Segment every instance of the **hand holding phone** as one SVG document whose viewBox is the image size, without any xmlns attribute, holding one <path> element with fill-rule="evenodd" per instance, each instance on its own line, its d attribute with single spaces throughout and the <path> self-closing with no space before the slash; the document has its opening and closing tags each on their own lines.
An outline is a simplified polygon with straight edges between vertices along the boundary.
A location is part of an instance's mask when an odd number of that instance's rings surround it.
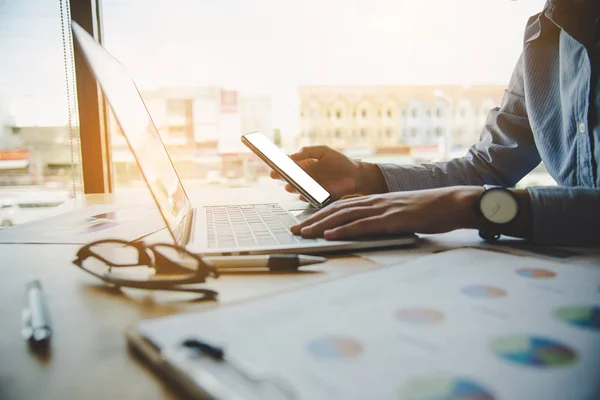
<svg viewBox="0 0 600 400">
<path fill-rule="evenodd" d="M 259 132 L 252 132 L 242 136 L 242 142 L 286 181 L 308 200 L 309 203 L 318 208 L 322 208 L 331 201 L 331 194 L 325 189 L 288 156 L 265 136 Z"/>
</svg>

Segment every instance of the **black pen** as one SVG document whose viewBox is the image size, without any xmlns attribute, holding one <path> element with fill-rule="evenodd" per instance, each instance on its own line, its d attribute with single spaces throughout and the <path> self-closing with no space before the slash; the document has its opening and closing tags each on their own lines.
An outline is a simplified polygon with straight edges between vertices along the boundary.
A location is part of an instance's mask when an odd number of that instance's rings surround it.
<svg viewBox="0 0 600 400">
<path fill-rule="evenodd" d="M 230 256 L 203 257 L 203 260 L 216 268 L 218 272 L 244 272 L 249 271 L 280 272 L 297 271 L 300 267 L 325 262 L 326 258 L 322 257 L 305 255 L 291 254 L 275 254 L 273 255 L 252 255 Z"/>
<path fill-rule="evenodd" d="M 22 313 L 23 325 L 22 334 L 23 338 L 33 344 L 45 344 L 49 342 L 51 335 L 51 328 L 48 310 L 44 300 L 41 283 L 37 280 L 33 280 L 27 284 L 27 293 L 28 307 L 24 309 Z"/>
</svg>

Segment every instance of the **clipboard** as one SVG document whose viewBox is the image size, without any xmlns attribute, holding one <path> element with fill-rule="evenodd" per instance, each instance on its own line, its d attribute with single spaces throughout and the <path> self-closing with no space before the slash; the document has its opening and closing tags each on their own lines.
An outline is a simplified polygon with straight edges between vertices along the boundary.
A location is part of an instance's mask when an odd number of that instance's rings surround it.
<svg viewBox="0 0 600 400">
<path fill-rule="evenodd" d="M 600 306 L 598 302 L 600 270 L 576 263 L 568 264 L 475 249 L 456 249 L 422 257 L 392 266 L 361 273 L 279 294 L 196 313 L 181 314 L 144 321 L 127 332 L 129 347 L 162 377 L 188 398 L 209 399 L 301 399 L 316 400 L 347 399 L 386 399 L 477 398 L 491 400 L 520 398 L 558 400 L 600 398 L 600 381 L 596 378 L 600 364 Z"/>
<path fill-rule="evenodd" d="M 158 347 L 133 328 L 127 331 L 128 349 L 152 368 L 156 374 L 172 385 L 174 389 L 187 398 L 199 399 L 232 400 L 294 400 L 298 398 L 294 390 L 286 381 L 276 376 L 256 376 L 249 372 L 225 355 L 218 357 L 211 356 L 211 352 L 204 351 L 196 346 L 191 346 L 185 341 L 179 344 L 162 349 Z M 193 343 L 195 340 L 187 340 Z M 222 350 L 214 347 L 217 351 Z"/>
</svg>

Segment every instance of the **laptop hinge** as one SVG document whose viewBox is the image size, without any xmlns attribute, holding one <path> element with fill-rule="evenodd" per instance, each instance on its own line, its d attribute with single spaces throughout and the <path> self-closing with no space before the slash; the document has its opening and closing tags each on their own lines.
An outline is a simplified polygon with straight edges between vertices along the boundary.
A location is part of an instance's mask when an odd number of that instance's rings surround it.
<svg viewBox="0 0 600 400">
<path fill-rule="evenodd" d="M 181 246 L 186 247 L 193 239 L 193 228 L 195 225 L 196 213 L 197 209 L 193 208 L 186 218 L 185 226 L 183 234 Z"/>
</svg>

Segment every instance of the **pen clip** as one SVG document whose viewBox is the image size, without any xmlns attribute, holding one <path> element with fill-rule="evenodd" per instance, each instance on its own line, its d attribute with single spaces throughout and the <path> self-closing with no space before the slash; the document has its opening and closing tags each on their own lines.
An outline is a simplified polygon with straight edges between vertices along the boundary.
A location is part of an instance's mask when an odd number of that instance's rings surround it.
<svg viewBox="0 0 600 400">
<path fill-rule="evenodd" d="M 31 340 L 33 336 L 32 317 L 32 313 L 30 308 L 26 308 L 24 309 L 23 309 L 21 314 L 22 322 L 22 330 L 21 332 L 23 339 L 27 340 Z"/>
</svg>

